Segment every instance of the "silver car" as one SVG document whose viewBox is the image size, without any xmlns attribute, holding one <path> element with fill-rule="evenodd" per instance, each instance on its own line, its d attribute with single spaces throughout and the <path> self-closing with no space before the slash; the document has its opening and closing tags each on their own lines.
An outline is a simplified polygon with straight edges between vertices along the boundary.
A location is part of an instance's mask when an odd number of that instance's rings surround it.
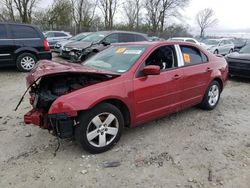
<svg viewBox="0 0 250 188">
<path fill-rule="evenodd" d="M 204 41 L 205 45 L 205 48 L 212 53 L 217 54 L 225 55 L 233 52 L 234 50 L 234 45 L 232 41 L 230 40 L 232 39 L 209 39 Z"/>
<path fill-rule="evenodd" d="M 54 52 L 59 53 L 61 56 L 62 50 L 63 47 L 64 49 L 64 46 L 72 42 L 79 41 L 80 41 L 90 34 L 92 32 L 86 32 L 78 34 L 73 37 L 70 38 L 66 40 L 61 41 L 56 43 L 53 50 L 51 51 Z"/>
<path fill-rule="evenodd" d="M 72 37 L 72 35 L 70 35 L 70 33 L 62 31 L 48 31 L 44 33 L 44 34 L 48 41 L 51 48 L 54 48 L 55 44 L 60 41 L 66 40 Z"/>
</svg>

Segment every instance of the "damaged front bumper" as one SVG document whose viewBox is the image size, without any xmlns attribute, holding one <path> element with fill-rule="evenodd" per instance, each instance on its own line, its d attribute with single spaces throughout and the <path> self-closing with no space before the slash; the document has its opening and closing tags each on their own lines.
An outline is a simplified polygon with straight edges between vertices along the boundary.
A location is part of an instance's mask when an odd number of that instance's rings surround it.
<svg viewBox="0 0 250 188">
<path fill-rule="evenodd" d="M 54 134 L 61 138 L 69 138 L 73 136 L 74 134 L 74 125 L 76 125 L 74 118 L 68 116 L 68 115 L 64 113 L 58 114 L 49 114 L 49 115 L 42 111 L 41 110 L 33 109 L 24 115 L 24 122 L 27 124 L 33 124 L 39 126 L 40 128 L 47 129 L 54 132 L 52 133 Z"/>
</svg>

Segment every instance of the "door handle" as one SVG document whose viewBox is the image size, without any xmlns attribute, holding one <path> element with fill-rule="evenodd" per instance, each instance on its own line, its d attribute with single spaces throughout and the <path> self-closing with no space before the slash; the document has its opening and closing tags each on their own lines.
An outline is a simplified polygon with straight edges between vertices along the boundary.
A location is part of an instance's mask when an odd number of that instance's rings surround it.
<svg viewBox="0 0 250 188">
<path fill-rule="evenodd" d="M 179 79 L 183 76 L 177 74 L 173 76 L 172 79 L 175 80 Z"/>
<path fill-rule="evenodd" d="M 207 66 L 206 72 L 211 72 L 212 70 L 212 68 L 208 67 Z"/>
</svg>

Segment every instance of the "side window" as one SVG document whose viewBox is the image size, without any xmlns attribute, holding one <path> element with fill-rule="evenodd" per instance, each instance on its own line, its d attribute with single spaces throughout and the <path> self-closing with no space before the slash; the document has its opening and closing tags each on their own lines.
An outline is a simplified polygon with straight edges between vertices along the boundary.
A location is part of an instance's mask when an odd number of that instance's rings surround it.
<svg viewBox="0 0 250 188">
<path fill-rule="evenodd" d="M 17 39 L 34 38 L 40 38 L 38 32 L 33 28 L 28 26 L 18 25 L 10 25 L 11 33 L 12 33 L 12 37 L 13 39 Z"/>
<path fill-rule="evenodd" d="M 7 37 L 7 33 L 5 25 L 0 24 L 0 39 L 6 39 Z"/>
<path fill-rule="evenodd" d="M 196 43 L 194 40 L 188 39 L 187 38 L 186 42 Z"/>
<path fill-rule="evenodd" d="M 104 39 L 105 42 L 112 43 L 118 43 L 119 42 L 118 39 L 118 34 L 112 34 L 108 36 Z"/>
<path fill-rule="evenodd" d="M 45 37 L 50 38 L 55 36 L 53 32 L 49 32 L 45 34 Z"/>
<path fill-rule="evenodd" d="M 135 40 L 135 35 L 134 34 L 124 33 L 120 33 L 119 36 L 119 42 L 134 42 Z"/>
<path fill-rule="evenodd" d="M 56 34 L 55 32 L 55 37 L 66 37 L 67 35 L 66 34 L 57 32 Z"/>
<path fill-rule="evenodd" d="M 202 61 L 205 63 L 209 61 L 207 56 L 202 52 L 200 52 L 202 57 Z"/>
<path fill-rule="evenodd" d="M 163 46 L 158 48 L 153 52 L 152 52 L 150 56 L 149 56 L 145 62 L 145 66 L 152 65 L 156 65 L 160 67 L 162 71 L 164 71 L 168 69 L 174 68 L 178 66 L 178 64 L 176 60 L 176 58 L 174 46 Z"/>
<path fill-rule="evenodd" d="M 135 41 L 147 41 L 147 39 L 143 36 L 139 35 L 135 35 Z"/>
<path fill-rule="evenodd" d="M 184 62 L 185 65 L 196 64 L 202 63 L 204 62 L 200 51 L 197 48 L 189 46 L 180 46 L 183 56 Z"/>
</svg>

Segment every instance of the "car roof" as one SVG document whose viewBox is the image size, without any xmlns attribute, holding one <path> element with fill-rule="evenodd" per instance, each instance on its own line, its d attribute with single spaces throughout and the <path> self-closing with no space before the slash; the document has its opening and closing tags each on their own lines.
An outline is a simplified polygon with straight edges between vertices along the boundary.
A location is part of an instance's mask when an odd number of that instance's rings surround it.
<svg viewBox="0 0 250 188">
<path fill-rule="evenodd" d="M 96 33 L 100 34 L 107 35 L 114 33 L 123 33 L 134 34 L 141 35 L 147 37 L 147 34 L 137 32 L 127 31 L 113 30 L 111 31 L 101 31 L 93 32 L 93 34 Z"/>
<path fill-rule="evenodd" d="M 121 46 L 137 45 L 144 45 L 154 47 L 162 45 L 182 45 L 195 46 L 199 48 L 200 49 L 198 45 L 195 44 L 190 42 L 178 41 L 139 41 L 141 42 L 136 42 L 120 43 L 113 44 L 111 45 L 116 46 L 123 45 Z"/>
</svg>

